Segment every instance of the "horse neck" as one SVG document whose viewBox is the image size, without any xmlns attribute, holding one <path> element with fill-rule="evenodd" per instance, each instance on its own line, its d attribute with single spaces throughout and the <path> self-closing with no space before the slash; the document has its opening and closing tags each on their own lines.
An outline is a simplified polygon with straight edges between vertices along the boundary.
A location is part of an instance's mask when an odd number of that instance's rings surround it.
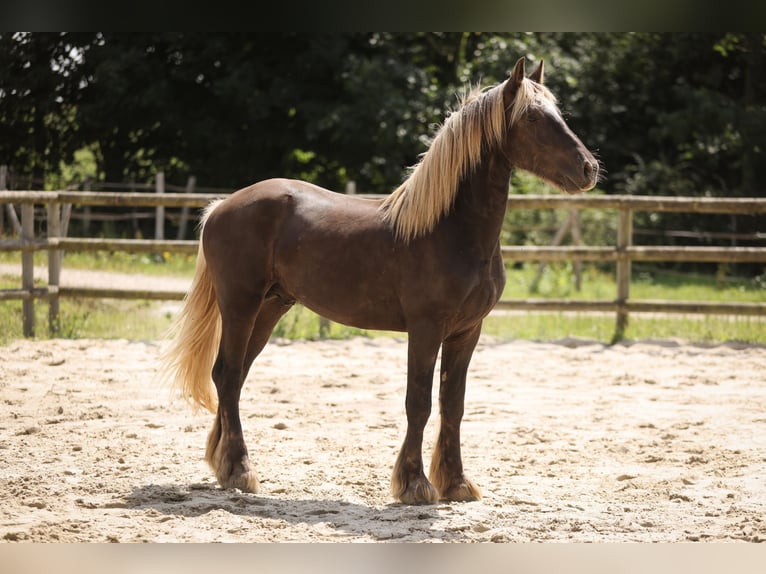
<svg viewBox="0 0 766 574">
<path fill-rule="evenodd" d="M 463 240 L 472 242 L 483 251 L 492 253 L 497 247 L 506 209 L 510 177 L 512 168 L 503 153 L 485 153 L 477 168 L 463 180 L 456 198 L 454 208 L 448 218 L 463 229 Z"/>
</svg>

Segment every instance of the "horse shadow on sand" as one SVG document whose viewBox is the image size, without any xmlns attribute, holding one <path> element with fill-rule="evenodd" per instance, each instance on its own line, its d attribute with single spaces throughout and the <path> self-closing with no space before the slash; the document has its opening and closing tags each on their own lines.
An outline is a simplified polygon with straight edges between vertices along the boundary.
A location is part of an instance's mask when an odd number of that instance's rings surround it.
<svg viewBox="0 0 766 574">
<path fill-rule="evenodd" d="M 270 494 L 259 495 L 244 493 L 236 489 L 225 490 L 211 483 L 200 483 L 187 485 L 149 484 L 137 487 L 128 495 L 124 497 L 125 508 L 136 510 L 153 509 L 163 515 L 189 518 L 200 517 L 214 511 L 223 511 L 238 516 L 266 520 L 284 521 L 292 525 L 321 526 L 323 537 L 337 537 L 339 541 L 363 537 L 383 541 L 416 541 L 426 539 L 432 540 L 459 541 L 467 539 L 461 529 L 436 529 L 434 524 L 445 519 L 452 509 L 449 503 L 424 506 L 415 506 L 393 503 L 383 506 L 371 506 L 342 500 L 306 498 L 279 498 Z"/>
</svg>

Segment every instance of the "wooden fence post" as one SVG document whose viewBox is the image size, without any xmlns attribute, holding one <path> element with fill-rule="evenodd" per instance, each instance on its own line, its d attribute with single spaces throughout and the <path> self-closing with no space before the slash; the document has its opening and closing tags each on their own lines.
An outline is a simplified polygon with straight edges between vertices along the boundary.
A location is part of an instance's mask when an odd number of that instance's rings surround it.
<svg viewBox="0 0 766 574">
<path fill-rule="evenodd" d="M 570 209 L 570 216 L 572 219 L 572 223 L 571 232 L 573 245 L 578 246 L 582 245 L 582 238 L 580 222 L 580 211 L 576 209 Z M 583 266 L 581 260 L 574 260 L 575 287 L 576 291 L 580 292 L 582 288 L 582 270 Z"/>
<path fill-rule="evenodd" d="M 7 190 L 7 165 L 0 165 L 0 191 Z M 5 227 L 4 220 L 5 222 L 4 210 L 0 209 L 0 237 L 4 234 Z"/>
<path fill-rule="evenodd" d="M 60 303 L 58 294 L 63 254 L 61 250 L 48 249 L 48 285 L 53 292 L 49 299 L 49 331 L 51 336 L 57 335 L 60 330 Z M 48 205 L 47 220 L 47 237 L 50 239 L 61 237 L 61 204 L 53 202 Z"/>
<path fill-rule="evenodd" d="M 132 213 L 131 221 L 132 229 L 134 238 L 139 238 L 141 237 L 139 220 L 137 216 L 137 209 L 134 205 L 131 209 L 131 215 Z M 136 191 L 134 178 L 131 176 L 128 189 L 130 193 L 135 193 Z"/>
<path fill-rule="evenodd" d="M 82 225 L 85 236 L 89 235 L 90 228 L 91 222 L 91 217 L 92 207 L 89 205 L 84 205 L 83 209 Z M 83 183 L 83 191 L 87 192 L 91 192 L 91 177 L 87 174 Z"/>
<path fill-rule="evenodd" d="M 164 205 L 156 206 L 155 225 L 155 240 L 164 240 L 164 229 L 165 209 Z M 165 193 L 165 185 L 164 172 L 161 171 L 156 174 L 155 189 L 156 194 L 160 195 Z"/>
<path fill-rule="evenodd" d="M 628 208 L 621 208 L 619 212 L 617 242 L 617 252 L 623 256 L 618 259 L 616 266 L 617 292 L 617 302 L 618 306 L 615 332 L 613 338 L 613 343 L 622 340 L 629 321 L 629 316 L 626 305 L 630 295 L 631 267 L 631 261 L 626 252 L 627 248 L 632 245 L 632 210 Z"/>
<path fill-rule="evenodd" d="M 70 202 L 65 204 L 61 205 L 60 232 L 62 237 L 66 237 L 68 234 L 68 229 L 71 219 L 72 205 Z M 61 254 L 61 258 L 63 258 L 64 253 L 62 249 Z"/>
<path fill-rule="evenodd" d="M 186 234 L 189 215 L 189 207 L 184 205 L 181 209 L 181 213 L 177 237 L 178 240 L 183 240 Z M 184 193 L 193 194 L 196 186 L 196 177 L 192 175 L 188 178 Z"/>
<path fill-rule="evenodd" d="M 22 233 L 21 224 L 19 220 L 14 207 L 13 204 L 8 203 L 5 206 L 9 222 L 11 226 L 18 236 L 21 237 Z M 0 166 L 0 190 L 7 190 L 8 182 L 8 170 L 6 165 Z"/>
<path fill-rule="evenodd" d="M 34 204 L 28 203 L 21 204 L 21 221 L 22 231 L 21 235 L 22 247 L 22 290 L 31 291 L 34 287 L 34 252 L 30 249 L 26 249 L 25 246 L 34 240 Z M 30 296 L 22 300 L 23 330 L 24 337 L 34 337 L 35 331 L 34 298 Z"/>
<path fill-rule="evenodd" d="M 6 206 L 6 211 L 11 225 L 18 236 L 21 236 L 22 232 L 22 226 L 19 220 L 17 215 L 13 204 L 8 203 Z"/>
</svg>

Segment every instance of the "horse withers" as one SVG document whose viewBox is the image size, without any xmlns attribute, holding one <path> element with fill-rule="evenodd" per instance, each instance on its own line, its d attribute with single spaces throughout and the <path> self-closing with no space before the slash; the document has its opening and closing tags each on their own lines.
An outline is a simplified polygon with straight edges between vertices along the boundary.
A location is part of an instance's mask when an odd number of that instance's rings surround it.
<svg viewBox="0 0 766 574">
<path fill-rule="evenodd" d="M 569 193 L 592 189 L 598 180 L 599 163 L 566 124 L 550 91 L 543 84 L 543 63 L 527 78 L 522 57 L 506 81 L 483 91 L 474 91 L 446 118 L 427 150 L 402 184 L 382 201 L 337 194 L 303 181 L 280 179 L 261 181 L 209 206 L 204 212 L 195 276 L 175 325 L 175 337 L 164 352 L 162 370 L 194 404 L 204 407 L 216 415 L 207 441 L 206 458 L 222 487 L 257 493 L 259 483 L 244 440 L 239 411 L 240 392 L 252 363 L 267 343 L 278 320 L 297 302 L 332 321 L 361 328 L 400 331 L 408 333 L 407 381 L 405 402 L 407 429 L 391 480 L 392 496 L 405 503 L 432 503 L 442 500 L 473 500 L 481 498 L 480 489 L 465 476 L 461 456 L 460 431 L 468 366 L 481 331 L 482 322 L 501 296 L 506 279 L 499 241 L 512 168 L 526 170 Z M 427 479 L 422 458 L 423 431 L 432 409 L 432 386 L 436 359 L 440 348 L 440 426 Z"/>
</svg>

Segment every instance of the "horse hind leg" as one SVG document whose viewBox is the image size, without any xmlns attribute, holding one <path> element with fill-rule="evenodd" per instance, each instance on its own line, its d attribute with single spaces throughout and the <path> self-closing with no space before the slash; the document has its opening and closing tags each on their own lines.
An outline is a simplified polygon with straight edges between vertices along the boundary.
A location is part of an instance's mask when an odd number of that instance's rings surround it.
<svg viewBox="0 0 766 574">
<path fill-rule="evenodd" d="M 244 364 L 249 338 L 258 314 L 263 296 L 248 297 L 243 294 L 234 294 L 230 292 L 222 295 L 219 291 L 219 305 L 221 309 L 221 337 L 217 357 L 213 367 L 212 374 L 218 397 L 218 408 L 213 425 L 208 437 L 205 459 L 213 470 L 220 485 L 224 488 L 236 488 L 249 492 L 257 492 L 258 488 L 257 476 L 250 462 L 242 431 L 239 413 L 239 402 L 241 389 L 245 378 Z"/>
<path fill-rule="evenodd" d="M 213 374 L 219 396 L 219 408 L 207 441 L 206 460 L 213 470 L 220 485 L 225 488 L 236 488 L 248 492 L 259 492 L 259 482 L 245 443 L 239 415 L 239 401 L 242 387 L 253 361 L 265 346 L 274 327 L 282 315 L 291 307 L 293 303 L 267 296 L 248 327 L 248 321 L 233 322 L 227 331 L 229 338 L 222 336 L 221 345 Z M 241 365 L 238 373 L 230 365 Z M 240 343 L 246 340 L 246 346 Z M 242 314 L 241 319 L 248 315 Z"/>
<path fill-rule="evenodd" d="M 481 330 L 480 324 L 472 330 L 456 337 L 445 340 L 442 349 L 441 382 L 439 397 L 440 407 L 440 429 L 433 453 L 429 475 L 431 480 L 443 500 L 466 501 L 478 500 L 482 497 L 480 489 L 464 475 L 462 462 L 460 440 L 460 426 L 464 410 L 464 401 L 467 370 Z"/>
<path fill-rule="evenodd" d="M 243 491 L 258 492 L 258 478 L 250 463 L 243 435 L 239 413 L 239 402 L 241 387 L 244 380 L 243 366 L 248 337 L 255 319 L 255 312 L 245 313 L 233 318 L 230 314 L 222 313 L 222 334 L 218 354 L 213 369 L 212 375 L 218 396 L 218 408 L 214 422 L 207 441 L 206 460 L 214 472 L 219 483 L 224 488 L 238 488 Z"/>
</svg>

